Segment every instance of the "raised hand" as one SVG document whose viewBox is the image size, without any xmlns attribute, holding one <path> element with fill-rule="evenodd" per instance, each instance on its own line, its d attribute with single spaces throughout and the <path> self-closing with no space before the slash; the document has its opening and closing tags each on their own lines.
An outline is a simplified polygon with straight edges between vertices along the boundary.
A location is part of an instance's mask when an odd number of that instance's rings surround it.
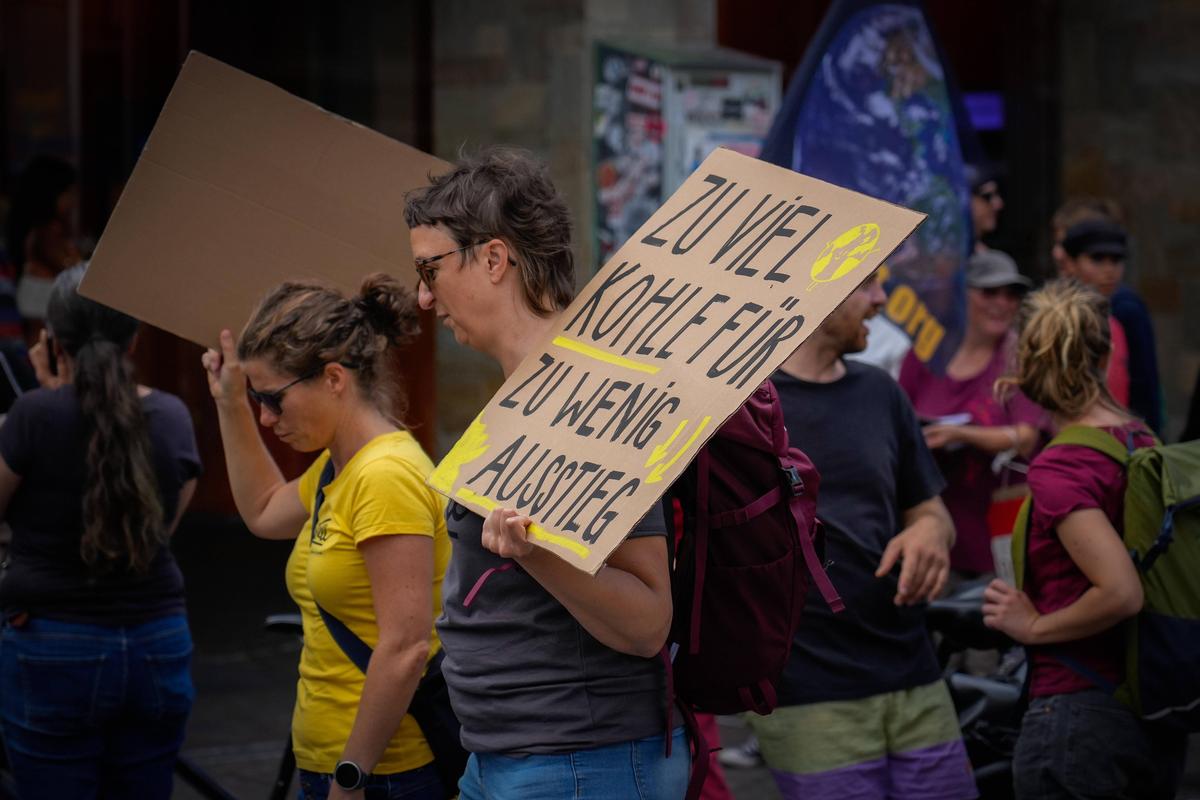
<svg viewBox="0 0 1200 800">
<path fill-rule="evenodd" d="M 220 332 L 220 352 L 211 348 L 202 355 L 201 362 L 206 371 L 210 393 L 219 406 L 229 403 L 246 402 L 246 379 L 237 356 L 236 347 L 232 333 L 227 329 Z"/>
</svg>

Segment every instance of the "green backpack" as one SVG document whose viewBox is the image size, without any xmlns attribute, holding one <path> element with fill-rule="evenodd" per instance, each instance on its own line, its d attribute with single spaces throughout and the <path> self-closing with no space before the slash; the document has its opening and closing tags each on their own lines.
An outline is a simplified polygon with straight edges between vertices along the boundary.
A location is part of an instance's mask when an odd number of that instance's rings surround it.
<svg viewBox="0 0 1200 800">
<path fill-rule="evenodd" d="M 1167 721 L 1190 731 L 1200 731 L 1200 441 L 1133 449 L 1132 437 L 1124 446 L 1107 432 L 1084 425 L 1065 428 L 1047 446 L 1078 445 L 1097 450 L 1126 469 L 1123 541 L 1136 566 L 1144 591 L 1144 609 L 1126 623 L 1126 679 L 1117 687 L 1071 659 L 1060 657 L 1060 662 L 1110 692 L 1145 719 Z M 1012 549 L 1017 588 L 1023 587 L 1032 496 L 1023 504 L 1014 527 Z"/>
</svg>

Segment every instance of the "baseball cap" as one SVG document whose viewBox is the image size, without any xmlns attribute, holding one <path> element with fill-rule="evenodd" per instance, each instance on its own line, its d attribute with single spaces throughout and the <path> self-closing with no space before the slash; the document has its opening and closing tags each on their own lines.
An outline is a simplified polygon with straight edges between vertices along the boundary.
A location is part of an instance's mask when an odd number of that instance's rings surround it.
<svg viewBox="0 0 1200 800">
<path fill-rule="evenodd" d="M 990 249 L 973 254 L 968 260 L 966 268 L 966 283 L 969 288 L 985 289 L 1012 286 L 1017 286 L 1027 289 L 1032 288 L 1032 281 L 1020 273 L 1016 263 L 1010 256 L 999 250 Z"/>
<path fill-rule="evenodd" d="M 1090 219 L 1069 227 L 1064 237 L 1061 245 L 1068 255 L 1074 258 L 1082 254 L 1095 255 L 1108 255 L 1124 258 L 1128 252 L 1126 231 L 1118 224 L 1104 219 Z"/>
</svg>

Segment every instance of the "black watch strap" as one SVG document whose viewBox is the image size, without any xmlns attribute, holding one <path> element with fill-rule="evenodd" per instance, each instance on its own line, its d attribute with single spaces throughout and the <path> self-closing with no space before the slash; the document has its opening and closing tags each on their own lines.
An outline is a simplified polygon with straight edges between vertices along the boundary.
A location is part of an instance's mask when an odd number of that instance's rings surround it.
<svg viewBox="0 0 1200 800">
<path fill-rule="evenodd" d="M 333 775 L 335 783 L 341 788 L 348 791 L 360 789 L 365 785 L 368 776 L 355 761 L 342 760 L 336 764 Z"/>
</svg>

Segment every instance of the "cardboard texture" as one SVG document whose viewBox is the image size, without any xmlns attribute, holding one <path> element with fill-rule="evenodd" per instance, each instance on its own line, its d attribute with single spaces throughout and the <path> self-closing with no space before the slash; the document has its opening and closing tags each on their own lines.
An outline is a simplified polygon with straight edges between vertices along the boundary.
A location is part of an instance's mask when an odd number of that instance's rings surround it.
<svg viewBox="0 0 1200 800">
<path fill-rule="evenodd" d="M 924 215 L 726 150 L 717 150 L 595 276 L 560 318 L 552 334 L 518 367 L 430 477 L 432 487 L 482 515 L 497 507 L 517 508 L 534 519 L 530 539 L 582 570 L 593 574 L 722 423 L 919 224 Z"/>
<path fill-rule="evenodd" d="M 214 345 L 222 327 L 239 332 L 259 298 L 286 278 L 321 278 L 355 294 L 365 274 L 382 271 L 416 284 L 407 226 L 403 222 L 404 193 L 427 183 L 429 174 L 448 170 L 447 163 L 326 111 L 265 82 L 194 51 L 186 61 L 98 245 L 80 290 L 84 295 L 206 347 Z"/>
</svg>

